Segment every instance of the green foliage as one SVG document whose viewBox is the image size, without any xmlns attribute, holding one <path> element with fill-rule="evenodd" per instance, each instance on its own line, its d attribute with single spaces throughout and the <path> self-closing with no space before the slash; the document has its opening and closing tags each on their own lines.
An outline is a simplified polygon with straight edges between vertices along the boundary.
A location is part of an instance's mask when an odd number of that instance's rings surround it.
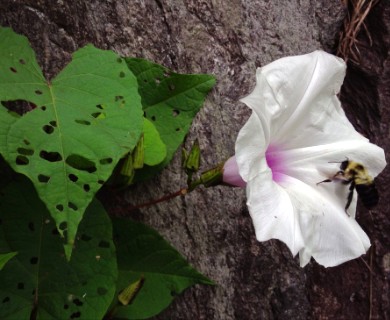
<svg viewBox="0 0 390 320">
<path fill-rule="evenodd" d="M 25 37 L 14 34 L 10 29 L 4 28 L 0 30 L 0 99 L 2 103 L 0 107 L 0 152 L 13 169 L 29 177 L 54 219 L 61 234 L 66 234 L 68 245 L 66 249 L 69 257 L 78 226 L 84 212 L 96 192 L 109 177 L 120 158 L 133 149 L 139 138 L 143 126 L 141 106 L 137 88 L 137 81 L 121 58 L 112 52 L 97 49 L 90 45 L 79 50 L 73 55 L 73 59 L 52 82 L 46 81 L 36 61 L 35 56 Z M 9 110 L 16 101 L 24 103 L 34 109 L 21 116 L 17 116 Z"/>
<path fill-rule="evenodd" d="M 98 201 L 94 200 L 88 208 L 79 227 L 79 231 L 71 261 L 67 262 L 63 250 L 63 240 L 60 236 L 52 219 L 44 204 L 39 199 L 29 181 L 23 181 L 10 184 L 5 188 L 0 196 L 1 223 L 0 228 L 0 252 L 18 251 L 18 255 L 9 261 L 0 273 L 0 299 L 1 303 L 0 314 L 0 319 L 30 319 L 31 312 L 38 319 L 68 319 L 72 318 L 89 319 L 102 319 L 114 295 L 117 276 L 117 269 L 114 245 L 112 241 L 112 232 L 111 221 Z"/>
<path fill-rule="evenodd" d="M 17 255 L 17 252 L 8 252 L 10 253 L 6 253 L 0 254 L 0 271 L 2 270 L 6 263 L 16 255 Z"/>
<path fill-rule="evenodd" d="M 180 294 L 183 290 L 194 284 L 213 284 L 211 281 L 198 272 L 188 264 L 178 252 L 172 247 L 154 230 L 142 224 L 134 222 L 130 220 L 118 219 L 113 220 L 114 234 L 114 239 L 117 249 L 119 274 L 117 288 L 117 294 L 131 284 L 143 277 L 143 284 L 132 303 L 126 306 L 117 305 L 113 314 L 115 317 L 129 319 L 144 319 L 156 315 L 168 306 L 176 295 Z"/>
<path fill-rule="evenodd" d="M 144 141 L 145 155 L 144 162 L 146 165 L 153 166 L 157 165 L 162 162 L 166 158 L 167 150 L 166 146 L 160 137 L 159 133 L 151 121 L 145 118 L 144 119 L 144 127 L 143 131 L 144 135 Z"/>
<path fill-rule="evenodd" d="M 139 92 L 142 98 L 142 105 L 146 118 L 150 120 L 155 126 L 162 140 L 167 145 L 167 154 L 163 162 L 157 166 L 147 167 L 137 172 L 136 176 L 136 180 L 142 180 L 150 177 L 155 174 L 170 162 L 175 152 L 184 139 L 189 129 L 193 119 L 201 107 L 207 94 L 215 84 L 215 78 L 210 75 L 197 75 L 177 74 L 162 66 L 150 62 L 146 60 L 133 58 L 125 58 L 127 64 L 129 68 L 137 78 L 139 87 Z"/>
<path fill-rule="evenodd" d="M 0 28 L 0 249 L 0 319 L 97 319 L 117 317 L 129 319 L 142 319 L 155 315 L 168 306 L 175 296 L 193 284 L 212 284 L 209 280 L 187 264 L 183 257 L 154 231 L 144 225 L 126 220 L 115 219 L 115 245 L 113 241 L 111 221 L 102 206 L 93 196 L 109 178 L 114 168 L 126 185 L 132 183 L 136 171 L 136 180 L 144 180 L 157 172 L 168 163 L 187 133 L 193 118 L 200 108 L 206 95 L 216 81 L 209 75 L 182 75 L 173 73 L 163 67 L 141 59 L 121 58 L 111 51 L 103 51 L 89 45 L 74 53 L 72 61 L 51 81 L 46 80 L 25 37 L 17 35 L 9 28 Z M 197 157 L 187 163 L 191 170 L 197 166 Z M 117 248 L 118 254 L 118 266 L 115 252 Z"/>
</svg>

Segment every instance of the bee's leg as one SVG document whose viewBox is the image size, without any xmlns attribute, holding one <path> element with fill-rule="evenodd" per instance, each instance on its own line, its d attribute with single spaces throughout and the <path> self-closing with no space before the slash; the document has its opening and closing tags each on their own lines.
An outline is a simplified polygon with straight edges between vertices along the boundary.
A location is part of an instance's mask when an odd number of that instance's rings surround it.
<svg viewBox="0 0 390 320">
<path fill-rule="evenodd" d="M 356 182 L 352 181 L 350 186 L 349 189 L 349 193 L 347 199 L 347 203 L 345 207 L 345 211 L 348 215 L 349 217 L 349 214 L 348 214 L 347 210 L 349 207 L 351 203 L 353 196 L 353 192 L 355 188 L 355 183 Z"/>
<path fill-rule="evenodd" d="M 325 182 L 332 182 L 332 179 L 328 179 L 321 181 L 315 184 L 318 185 Z"/>
</svg>

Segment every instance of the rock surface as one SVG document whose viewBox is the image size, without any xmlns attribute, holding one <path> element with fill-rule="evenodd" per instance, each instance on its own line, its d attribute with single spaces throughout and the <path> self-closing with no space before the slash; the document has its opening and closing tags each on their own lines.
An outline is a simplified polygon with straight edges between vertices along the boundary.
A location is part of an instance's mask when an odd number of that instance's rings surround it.
<svg viewBox="0 0 390 320">
<path fill-rule="evenodd" d="M 209 168 L 233 154 L 236 135 L 251 112 L 237 100 L 251 91 L 255 82 L 255 68 L 287 55 L 303 54 L 318 49 L 334 52 L 346 12 L 340 0 L 261 0 L 122 0 L 92 1 L 74 0 L 2 0 L 0 6 L 0 23 L 28 37 L 48 78 L 57 74 L 70 59 L 72 52 L 88 43 L 104 49 L 111 49 L 122 55 L 147 58 L 181 73 L 210 73 L 215 75 L 218 82 L 195 121 L 187 140 L 187 145 L 198 137 L 203 153 L 203 169 Z M 382 198 L 379 207 L 371 213 L 359 209 L 358 219 L 375 245 L 367 255 L 338 267 L 326 269 L 312 262 L 304 269 L 300 268 L 297 259 L 292 257 L 285 245 L 277 241 L 258 243 L 245 204 L 244 190 L 219 187 L 198 190 L 188 195 L 129 215 L 145 222 L 157 229 L 167 239 L 198 269 L 217 283 L 216 287 L 200 286 L 188 290 L 173 303 L 158 319 L 366 319 L 384 319 L 389 316 L 389 279 L 390 270 L 389 209 L 388 200 L 390 195 L 385 183 L 389 181 L 389 169 L 377 181 Z M 389 6 L 387 0 L 382 0 L 368 17 L 367 24 L 374 45 L 369 45 L 370 39 L 363 31 L 359 37 L 362 60 L 359 65 L 350 64 L 347 79 L 341 96 L 350 119 L 362 133 L 386 149 L 388 156 L 390 115 L 389 106 Z M 141 203 L 178 190 L 185 185 L 185 177 L 180 168 L 180 154 L 157 178 L 121 194 L 124 208 L 128 202 Z"/>
</svg>

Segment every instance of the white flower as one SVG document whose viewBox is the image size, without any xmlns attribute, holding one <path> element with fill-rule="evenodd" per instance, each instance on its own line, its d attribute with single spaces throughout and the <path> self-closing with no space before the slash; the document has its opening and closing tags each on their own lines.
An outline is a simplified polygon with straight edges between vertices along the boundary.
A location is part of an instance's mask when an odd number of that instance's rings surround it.
<svg viewBox="0 0 390 320">
<path fill-rule="evenodd" d="M 347 214 L 345 210 L 349 187 L 339 182 L 316 184 L 319 182 L 332 177 L 340 170 L 340 162 L 349 159 L 364 164 L 371 176 L 375 177 L 383 170 L 386 164 L 383 149 L 371 143 L 356 131 L 346 117 L 336 96 L 343 81 L 346 65 L 341 59 L 321 51 L 316 51 L 306 55 L 282 58 L 258 70 L 256 74 L 257 83 L 253 92 L 241 100 L 254 111 L 251 116 L 239 133 L 236 144 L 236 158 L 240 174 L 247 185 L 247 205 L 254 224 L 257 240 L 264 241 L 274 238 L 283 241 L 295 256 L 299 252 L 301 267 L 305 266 L 310 260 L 311 256 L 319 263 L 327 267 L 337 265 L 360 256 L 371 246 L 368 237 L 355 220 L 356 204 L 356 191 Z"/>
</svg>

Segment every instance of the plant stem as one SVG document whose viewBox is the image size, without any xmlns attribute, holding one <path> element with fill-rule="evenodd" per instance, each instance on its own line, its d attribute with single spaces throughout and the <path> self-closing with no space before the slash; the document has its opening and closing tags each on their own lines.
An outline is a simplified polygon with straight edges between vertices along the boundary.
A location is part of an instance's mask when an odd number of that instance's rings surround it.
<svg viewBox="0 0 390 320">
<path fill-rule="evenodd" d="M 130 211 L 133 211 L 142 208 L 151 206 L 157 204 L 161 202 L 167 201 L 174 198 L 178 196 L 184 195 L 188 193 L 188 189 L 186 188 L 185 188 L 180 189 L 180 190 L 170 194 L 164 196 L 158 199 L 153 200 L 148 202 L 137 205 L 131 208 Z"/>
</svg>

